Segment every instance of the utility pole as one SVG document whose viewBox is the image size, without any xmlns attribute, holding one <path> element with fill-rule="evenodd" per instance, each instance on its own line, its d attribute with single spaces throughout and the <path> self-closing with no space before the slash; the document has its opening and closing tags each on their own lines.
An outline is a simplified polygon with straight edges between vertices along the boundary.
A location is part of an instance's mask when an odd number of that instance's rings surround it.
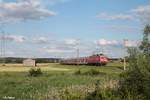
<svg viewBox="0 0 150 100">
<path fill-rule="evenodd" d="M 98 54 L 104 54 L 104 45 L 100 45 L 100 49 L 97 51 L 99 51 Z"/>
<path fill-rule="evenodd" d="M 94 55 L 97 54 L 99 54 L 100 50 L 100 48 L 98 47 L 100 47 L 98 43 L 97 43 L 96 47 L 96 51 L 95 51 Z"/>
<path fill-rule="evenodd" d="M 2 62 L 2 66 L 5 66 L 5 51 L 6 39 L 5 33 L 2 29 L 1 32 L 1 56 Z"/>
<path fill-rule="evenodd" d="M 77 66 L 79 63 L 79 39 L 78 39 L 76 44 L 77 52 Z"/>
<path fill-rule="evenodd" d="M 5 66 L 5 50 L 6 40 L 5 31 L 3 29 L 4 25 L 3 27 L 3 23 L 0 28 L 1 32 L 1 37 L 0 35 L 1 39 L 0 37 L 1 41 L 1 56 L 2 62 L 2 66 Z"/>
<path fill-rule="evenodd" d="M 77 64 L 79 64 L 79 48 L 77 48 Z"/>
</svg>

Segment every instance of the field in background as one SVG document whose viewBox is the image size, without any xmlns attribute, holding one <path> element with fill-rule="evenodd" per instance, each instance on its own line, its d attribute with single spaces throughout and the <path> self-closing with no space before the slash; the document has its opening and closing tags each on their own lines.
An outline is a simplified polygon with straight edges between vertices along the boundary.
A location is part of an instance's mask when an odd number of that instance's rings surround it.
<svg viewBox="0 0 150 100">
<path fill-rule="evenodd" d="M 22 64 L 7 64 L 4 66 L 0 65 L 0 72 L 26 72 L 30 70 L 30 68 L 33 68 L 28 66 L 29 67 L 27 67 Z M 46 71 L 68 71 L 70 70 L 66 68 L 62 68 L 56 67 L 58 65 L 59 67 L 59 64 L 37 64 L 37 66 L 35 66 L 41 68 L 41 70 Z"/>
<path fill-rule="evenodd" d="M 71 65 L 63 65 L 57 64 L 50 63 L 46 64 L 39 64 L 36 66 L 42 69 L 43 75 L 39 77 L 30 77 L 28 71 L 33 67 L 26 67 L 20 64 L 6 64 L 6 66 L 0 66 L 0 99 L 6 96 L 15 97 L 16 99 L 20 99 L 26 98 L 23 100 L 30 99 L 34 96 L 35 100 L 38 98 L 43 98 L 40 100 L 44 100 L 45 97 L 54 97 L 51 95 L 56 95 L 54 96 L 58 97 L 60 96 L 56 96 L 60 91 L 70 87 L 75 88 L 74 93 L 76 89 L 77 92 L 81 91 L 85 91 L 87 87 L 89 88 L 87 91 L 93 88 L 93 83 L 94 85 L 97 80 L 100 80 L 102 83 L 110 79 L 117 80 L 120 73 L 123 72 L 123 68 L 122 63 L 110 63 L 106 66 L 97 67 L 93 66 L 77 65 L 79 66 Z M 74 73 L 80 70 L 82 74 L 83 73 L 88 71 L 92 69 L 95 69 L 103 74 L 97 75 L 77 75 Z"/>
<path fill-rule="evenodd" d="M 77 65 L 61 65 L 58 63 L 47 63 L 37 64 L 37 66 L 35 67 L 41 68 L 42 71 L 73 71 L 77 69 L 82 69 L 86 70 L 90 68 L 94 68 L 108 71 L 110 70 L 110 72 L 112 71 L 117 73 L 119 71 L 117 70 L 123 69 L 123 64 L 118 62 L 119 63 L 110 63 L 105 66 L 93 66 L 81 65 L 75 66 Z M 31 67 L 27 66 L 29 67 L 22 65 L 24 64 L 5 64 L 5 65 L 4 67 L 1 63 L 0 66 L 0 72 L 25 72 L 29 71 Z M 116 71 L 113 71 L 114 70 Z"/>
</svg>

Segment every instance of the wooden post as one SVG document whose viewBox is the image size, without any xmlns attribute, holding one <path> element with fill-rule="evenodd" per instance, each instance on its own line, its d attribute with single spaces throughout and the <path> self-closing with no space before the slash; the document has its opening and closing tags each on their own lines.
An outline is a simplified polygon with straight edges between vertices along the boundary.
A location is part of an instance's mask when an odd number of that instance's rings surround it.
<svg viewBox="0 0 150 100">
<path fill-rule="evenodd" d="M 126 59 L 124 55 L 124 70 L 126 70 Z"/>
<path fill-rule="evenodd" d="M 123 67 L 124 65 L 124 70 L 126 70 L 126 59 L 125 56 L 126 58 L 125 52 L 126 54 L 126 47 L 128 43 L 127 44 L 128 40 L 126 39 L 124 39 L 124 62 Z"/>
</svg>

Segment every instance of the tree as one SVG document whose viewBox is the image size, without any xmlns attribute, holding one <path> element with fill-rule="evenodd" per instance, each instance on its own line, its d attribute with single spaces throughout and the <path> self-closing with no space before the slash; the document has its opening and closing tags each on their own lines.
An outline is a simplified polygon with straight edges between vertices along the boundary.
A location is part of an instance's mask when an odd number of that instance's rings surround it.
<svg viewBox="0 0 150 100">
<path fill-rule="evenodd" d="M 150 31 L 150 25 L 146 25 L 144 29 L 143 38 L 143 40 L 140 46 L 140 49 L 144 52 L 142 53 L 146 54 L 150 55 L 150 43 L 149 39 Z"/>
<path fill-rule="evenodd" d="M 132 96 L 133 100 L 149 100 L 150 96 L 150 64 L 150 43 L 149 39 L 150 31 L 150 25 L 146 25 L 144 29 L 143 36 L 143 40 L 140 46 L 141 51 L 139 53 L 139 50 L 135 48 L 130 48 L 128 49 L 129 57 L 129 68 L 126 72 L 122 74 L 122 79 L 120 83 L 120 91 L 122 92 L 122 96 L 124 100 L 125 99 L 129 96 L 129 97 Z"/>
</svg>

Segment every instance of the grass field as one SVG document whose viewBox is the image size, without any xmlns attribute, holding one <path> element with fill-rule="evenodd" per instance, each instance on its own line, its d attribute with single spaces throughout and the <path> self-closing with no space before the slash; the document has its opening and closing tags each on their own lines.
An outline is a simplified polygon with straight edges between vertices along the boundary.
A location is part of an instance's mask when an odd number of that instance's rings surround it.
<svg viewBox="0 0 150 100">
<path fill-rule="evenodd" d="M 38 64 L 37 68 L 38 67 L 42 69 L 43 75 L 38 77 L 30 77 L 28 71 L 29 71 L 31 67 L 26 67 L 20 64 L 8 64 L 5 66 L 0 65 L 0 100 L 3 99 L 7 99 L 4 97 L 13 97 L 18 100 L 45 100 L 48 98 L 47 100 L 58 100 L 63 96 L 59 94 L 65 93 L 62 91 L 69 88 L 69 90 L 78 94 L 78 93 L 82 94 L 88 91 L 92 90 L 96 81 L 99 80 L 102 84 L 106 81 L 112 79 L 117 80 L 119 74 L 124 71 L 123 70 L 122 63 L 110 63 L 106 66 L 99 67 L 91 66 L 87 66 L 81 65 L 83 66 L 67 65 L 52 64 L 48 63 L 50 64 Z M 75 72 L 79 70 L 83 73 L 87 72 L 88 71 L 92 69 L 95 69 L 103 74 L 95 75 L 86 75 L 82 74 L 78 75 L 74 74 Z"/>
<path fill-rule="evenodd" d="M 21 64 L 6 64 L 6 66 L 4 66 L 0 65 L 0 72 L 25 72 L 29 71 L 31 67 L 26 67 Z M 44 71 L 69 71 L 69 69 L 65 68 L 66 67 L 62 68 L 57 67 L 56 68 L 57 64 L 39 64 L 36 66 L 40 68 Z"/>
</svg>

